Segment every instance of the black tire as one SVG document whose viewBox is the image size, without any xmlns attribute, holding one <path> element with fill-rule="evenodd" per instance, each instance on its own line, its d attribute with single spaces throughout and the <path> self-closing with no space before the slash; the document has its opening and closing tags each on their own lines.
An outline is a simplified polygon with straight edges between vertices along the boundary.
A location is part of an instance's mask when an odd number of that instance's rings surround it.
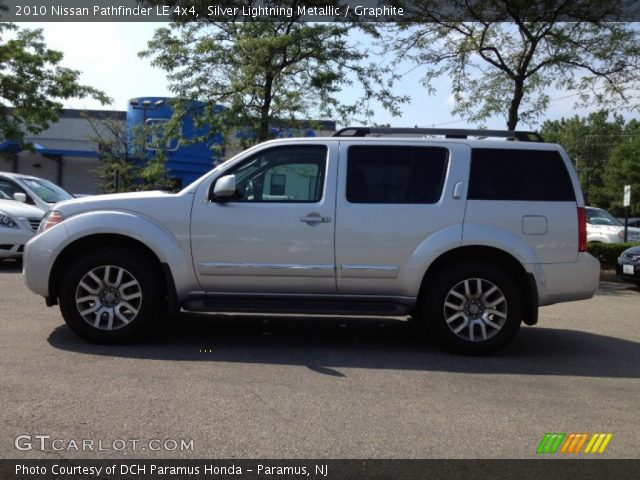
<svg viewBox="0 0 640 480">
<path fill-rule="evenodd" d="M 166 305 L 162 277 L 159 271 L 147 257 L 133 250 L 121 247 L 105 247 L 88 252 L 69 266 L 62 278 L 59 290 L 59 302 L 63 317 L 70 329 L 80 337 L 92 343 L 106 344 L 123 343 L 140 337 L 147 327 L 155 322 L 159 325 L 166 313 Z M 102 287 L 91 277 L 89 272 L 103 281 Z M 76 302 L 89 297 L 99 299 Z M 109 282 L 104 282 L 106 276 L 110 278 Z M 81 307 L 83 312 L 90 311 L 83 317 Z M 138 283 L 127 287 L 133 281 Z M 106 266 L 111 267 L 107 273 Z"/>
<path fill-rule="evenodd" d="M 449 265 L 431 281 L 424 292 L 423 312 L 429 331 L 438 343 L 459 353 L 474 355 L 488 354 L 501 348 L 514 338 L 519 329 L 522 319 L 522 311 L 521 296 L 512 277 L 501 268 L 490 263 L 478 261 L 469 261 Z M 484 301 L 478 292 L 489 293 Z M 501 302 L 496 305 L 489 307 L 493 302 Z M 470 288 L 468 297 L 465 288 Z M 480 287 L 478 291 L 478 280 L 480 278 Z M 498 288 L 490 293 L 492 287 Z M 492 326 L 497 324 L 500 328 Z"/>
</svg>

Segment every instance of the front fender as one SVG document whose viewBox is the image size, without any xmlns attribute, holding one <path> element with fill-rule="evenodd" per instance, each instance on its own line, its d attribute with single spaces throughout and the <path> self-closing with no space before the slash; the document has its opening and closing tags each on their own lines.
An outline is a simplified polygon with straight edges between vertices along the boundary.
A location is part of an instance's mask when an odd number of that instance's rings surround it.
<svg viewBox="0 0 640 480">
<path fill-rule="evenodd" d="M 173 235 L 162 225 L 146 216 L 136 213 L 113 210 L 98 210 L 79 214 L 64 220 L 62 223 L 35 237 L 29 244 L 25 253 L 25 273 L 35 270 L 39 271 L 39 275 L 45 277 L 41 282 L 34 279 L 34 275 L 26 275 L 28 286 L 37 293 L 48 297 L 48 287 L 45 286 L 56 259 L 68 246 L 81 239 L 101 234 L 118 235 L 134 239 L 146 246 L 156 255 L 161 262 L 167 264 L 173 277 L 178 298 L 184 298 L 187 292 L 197 289 L 197 281 L 194 274 L 190 255 L 188 217 L 177 235 Z"/>
</svg>

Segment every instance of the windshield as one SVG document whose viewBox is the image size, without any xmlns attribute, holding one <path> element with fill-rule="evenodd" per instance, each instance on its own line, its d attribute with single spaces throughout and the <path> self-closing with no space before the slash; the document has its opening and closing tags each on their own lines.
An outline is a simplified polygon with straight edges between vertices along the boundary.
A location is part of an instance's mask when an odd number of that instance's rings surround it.
<svg viewBox="0 0 640 480">
<path fill-rule="evenodd" d="M 593 225 L 616 226 L 623 226 L 623 224 L 609 213 L 603 210 L 599 209 L 590 208 L 586 210 L 587 222 Z"/>
<path fill-rule="evenodd" d="M 60 187 L 49 181 L 44 179 L 33 179 L 31 178 L 27 179 L 23 178 L 22 181 L 40 198 L 45 202 L 53 204 L 65 200 L 74 198 L 67 192 Z"/>
</svg>

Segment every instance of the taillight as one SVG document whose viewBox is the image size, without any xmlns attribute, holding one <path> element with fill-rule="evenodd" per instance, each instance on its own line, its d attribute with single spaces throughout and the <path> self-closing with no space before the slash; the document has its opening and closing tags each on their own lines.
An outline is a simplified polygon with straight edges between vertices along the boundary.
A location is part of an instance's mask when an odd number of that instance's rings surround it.
<svg viewBox="0 0 640 480">
<path fill-rule="evenodd" d="M 578 252 L 587 252 L 587 237 L 586 216 L 586 212 L 584 207 L 578 207 L 577 211 L 578 221 Z"/>
</svg>

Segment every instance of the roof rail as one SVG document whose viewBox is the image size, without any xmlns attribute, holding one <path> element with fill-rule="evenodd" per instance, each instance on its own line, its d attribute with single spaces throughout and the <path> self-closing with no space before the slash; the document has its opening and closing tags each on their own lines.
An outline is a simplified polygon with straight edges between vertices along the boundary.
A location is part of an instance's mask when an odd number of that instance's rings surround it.
<svg viewBox="0 0 640 480">
<path fill-rule="evenodd" d="M 446 138 L 465 139 L 470 136 L 478 138 L 485 138 L 490 137 L 529 142 L 545 142 L 540 134 L 536 132 L 526 131 L 500 130 L 464 129 L 419 128 L 375 127 L 347 127 L 339 130 L 332 135 L 335 137 L 351 137 L 409 135 L 430 136 L 440 135 Z"/>
</svg>

